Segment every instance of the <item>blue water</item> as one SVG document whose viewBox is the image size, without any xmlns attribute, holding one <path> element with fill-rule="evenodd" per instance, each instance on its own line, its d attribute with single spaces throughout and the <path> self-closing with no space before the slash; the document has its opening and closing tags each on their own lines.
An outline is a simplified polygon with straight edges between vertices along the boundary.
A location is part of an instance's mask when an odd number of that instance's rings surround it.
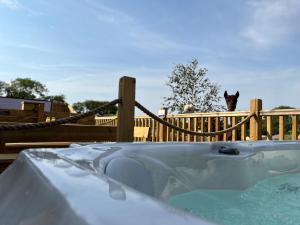
<svg viewBox="0 0 300 225">
<path fill-rule="evenodd" d="M 203 189 L 178 195 L 172 197 L 169 201 L 173 206 L 177 207 L 216 223 L 224 225 L 300 225 L 300 173 L 294 174 L 282 175 L 266 179 L 247 189 L 242 191 L 234 190 L 205 190 Z"/>
</svg>

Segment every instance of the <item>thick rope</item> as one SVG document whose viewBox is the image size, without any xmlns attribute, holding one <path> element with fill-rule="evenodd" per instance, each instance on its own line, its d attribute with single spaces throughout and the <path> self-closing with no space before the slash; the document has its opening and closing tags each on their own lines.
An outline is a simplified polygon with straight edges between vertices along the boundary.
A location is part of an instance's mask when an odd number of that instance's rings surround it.
<svg viewBox="0 0 300 225">
<path fill-rule="evenodd" d="M 0 131 L 10 131 L 15 130 L 13 131 L 22 130 L 26 130 L 30 129 L 41 128 L 52 127 L 68 123 L 77 122 L 77 121 L 86 117 L 94 115 L 98 113 L 101 114 L 102 110 L 110 106 L 120 103 L 120 99 L 116 99 L 100 107 L 81 114 L 75 115 L 69 117 L 57 119 L 57 120 L 49 122 L 41 122 L 29 124 L 25 124 L 5 125 L 0 125 Z"/>
<path fill-rule="evenodd" d="M 213 136 L 223 134 L 233 130 L 239 127 L 245 123 L 250 120 L 251 117 L 255 115 L 255 113 L 252 113 L 245 118 L 234 126 L 220 131 L 212 132 L 197 132 L 184 129 L 176 126 L 160 118 L 151 112 L 143 106 L 138 102 L 136 101 L 135 103 L 136 107 L 149 116 L 160 123 L 174 130 L 182 132 L 186 134 L 200 136 Z"/>
</svg>

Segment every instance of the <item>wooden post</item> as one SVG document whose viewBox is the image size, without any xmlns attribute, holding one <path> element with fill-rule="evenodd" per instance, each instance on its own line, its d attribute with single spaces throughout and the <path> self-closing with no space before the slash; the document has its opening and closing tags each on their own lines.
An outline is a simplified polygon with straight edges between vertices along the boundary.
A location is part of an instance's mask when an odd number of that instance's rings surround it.
<svg viewBox="0 0 300 225">
<path fill-rule="evenodd" d="M 168 135 L 167 131 L 167 127 L 164 125 L 159 123 L 158 125 L 159 129 L 159 141 L 162 142 L 167 141 L 167 135 Z M 167 118 L 163 119 L 166 120 L 166 119 Z"/>
<path fill-rule="evenodd" d="M 237 141 L 237 129 L 233 129 L 235 130 L 232 130 L 232 141 Z M 232 127 L 236 125 L 236 118 L 234 115 L 231 119 L 231 125 Z"/>
<path fill-rule="evenodd" d="M 260 114 L 261 109 L 262 111 L 262 100 L 260 99 L 251 99 L 250 104 L 250 113 L 255 113 L 255 115 L 251 117 L 250 122 L 250 140 L 255 140 L 253 141 L 261 140 L 262 138 L 261 132 L 262 130 L 262 120 Z"/>
<path fill-rule="evenodd" d="M 212 117 L 208 117 L 208 132 L 212 132 Z M 212 140 L 212 136 L 208 136 L 207 138 L 208 142 L 211 142 Z"/>
<path fill-rule="evenodd" d="M 244 141 L 246 140 L 246 123 L 245 123 L 241 125 L 241 140 Z M 240 119 L 244 120 L 246 117 L 244 116 Z"/>
<path fill-rule="evenodd" d="M 205 123 L 204 125 L 205 121 L 204 117 L 201 117 L 200 120 L 201 121 L 200 124 L 200 129 L 202 133 L 205 132 Z M 200 136 L 200 142 L 204 142 L 205 140 L 204 136 Z"/>
<path fill-rule="evenodd" d="M 298 124 L 298 120 L 297 115 L 293 115 L 292 118 L 292 140 L 297 140 L 298 138 L 298 129 L 297 131 Z"/>
<path fill-rule="evenodd" d="M 267 140 L 272 140 L 273 132 L 272 120 L 272 116 L 267 116 Z"/>
<path fill-rule="evenodd" d="M 279 139 L 280 141 L 284 140 L 285 132 L 285 116 L 279 116 Z"/>
<path fill-rule="evenodd" d="M 185 116 L 184 118 L 182 118 L 181 128 L 184 129 L 186 129 L 186 124 L 185 126 L 186 120 Z M 181 132 L 181 141 L 184 142 L 186 141 L 185 134 L 184 132 Z"/>
<path fill-rule="evenodd" d="M 180 137 L 179 139 L 180 135 L 180 132 L 178 131 L 176 131 L 176 141 L 179 142 L 180 141 Z M 179 126 L 180 128 L 180 118 L 177 118 L 176 124 L 178 128 Z"/>
<path fill-rule="evenodd" d="M 216 117 L 215 120 L 215 130 L 216 132 L 220 130 L 220 117 Z M 215 138 L 216 141 L 220 141 L 220 135 L 216 135 Z"/>
<path fill-rule="evenodd" d="M 228 120 L 227 119 L 229 118 L 225 117 L 223 119 L 223 128 L 224 130 L 228 128 Z M 225 141 L 226 142 L 228 138 L 228 134 L 226 131 L 223 135 L 223 141 Z"/>
<path fill-rule="evenodd" d="M 151 127 L 152 138 L 152 142 L 155 142 L 155 123 L 154 119 L 151 119 L 151 123 L 152 129 Z"/>
<path fill-rule="evenodd" d="M 198 123 L 198 119 L 196 116 L 193 121 L 193 128 L 194 132 L 198 132 L 198 124 L 197 121 Z M 197 135 L 194 135 L 194 142 L 197 142 Z"/>
<path fill-rule="evenodd" d="M 155 120 L 154 119 L 155 127 L 155 142 L 159 142 L 160 141 L 159 137 L 160 133 L 160 128 L 159 130 L 160 123 Z"/>
<path fill-rule="evenodd" d="M 187 117 L 188 125 L 187 129 L 190 131 L 192 130 L 192 120 L 190 116 L 188 119 Z M 188 134 L 187 137 L 187 141 L 190 142 L 191 142 L 191 138 L 192 138 L 190 134 Z"/>
<path fill-rule="evenodd" d="M 171 141 L 174 142 L 175 140 L 175 130 L 173 129 L 171 129 Z M 171 124 L 175 125 L 175 119 L 173 116 L 171 119 Z"/>
<path fill-rule="evenodd" d="M 135 78 L 127 77 L 125 76 L 120 79 L 119 84 L 119 98 L 122 102 L 118 104 L 118 116 L 117 137 L 117 142 L 133 142 L 134 136 L 134 120 L 135 98 L 135 85 L 136 83 Z"/>
<path fill-rule="evenodd" d="M 37 105 L 37 122 L 43 122 L 44 120 L 44 108 L 45 104 L 43 103 L 41 103 Z"/>
<path fill-rule="evenodd" d="M 171 129 L 170 128 L 166 126 L 166 141 L 169 142 L 170 140 L 170 133 Z M 171 123 L 171 119 L 169 118 L 167 118 L 166 121 L 170 123 Z"/>
</svg>

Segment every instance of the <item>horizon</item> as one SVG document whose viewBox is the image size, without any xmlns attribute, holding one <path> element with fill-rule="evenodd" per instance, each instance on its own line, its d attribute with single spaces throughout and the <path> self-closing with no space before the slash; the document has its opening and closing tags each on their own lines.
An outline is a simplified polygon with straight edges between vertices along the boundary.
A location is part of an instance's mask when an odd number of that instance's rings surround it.
<svg viewBox="0 0 300 225">
<path fill-rule="evenodd" d="M 18 77 L 29 77 L 46 85 L 50 91 L 49 94 L 65 94 L 69 104 L 88 99 L 109 101 L 117 97 L 119 78 L 124 75 L 136 77 L 136 99 L 152 111 L 156 113 L 163 103 L 162 97 L 167 97 L 170 93 L 165 83 L 176 64 L 187 64 L 194 58 L 198 59 L 202 68 L 208 68 L 208 79 L 221 85 L 220 97 L 226 89 L 230 95 L 240 91 L 237 110 L 249 110 L 250 98 L 259 98 L 263 100 L 263 109 L 271 109 L 280 105 L 285 105 L 300 108 L 300 103 L 298 99 L 300 83 L 300 66 L 298 61 L 300 54 L 300 29 L 296 22 L 300 19 L 300 1 L 294 0 L 253 0 L 208 1 L 191 0 L 187 3 L 178 0 L 174 1 L 108 1 L 82 0 L 74 2 L 68 0 L 58 1 L 36 1 L 0 0 L 0 46 L 2 53 L 0 57 L 0 80 L 8 82 Z M 224 99 L 220 102 L 225 105 Z"/>
</svg>

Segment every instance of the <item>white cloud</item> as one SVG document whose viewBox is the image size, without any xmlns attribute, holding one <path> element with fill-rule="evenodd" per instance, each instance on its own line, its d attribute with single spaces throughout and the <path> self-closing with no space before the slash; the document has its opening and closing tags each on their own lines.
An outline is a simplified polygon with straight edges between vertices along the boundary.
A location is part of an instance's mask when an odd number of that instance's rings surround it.
<svg viewBox="0 0 300 225">
<path fill-rule="evenodd" d="M 299 33 L 300 29 L 298 22 L 300 19 L 300 1 L 298 0 L 253 0 L 248 2 L 250 14 L 250 20 L 248 25 L 242 32 L 242 36 L 248 39 L 254 44 L 259 47 L 265 47 L 267 48 L 275 45 L 279 45 L 290 39 L 292 35 Z"/>
<path fill-rule="evenodd" d="M 11 9 L 15 10 L 21 8 L 21 4 L 16 0 L 0 0 L 0 4 L 1 4 Z"/>
</svg>

